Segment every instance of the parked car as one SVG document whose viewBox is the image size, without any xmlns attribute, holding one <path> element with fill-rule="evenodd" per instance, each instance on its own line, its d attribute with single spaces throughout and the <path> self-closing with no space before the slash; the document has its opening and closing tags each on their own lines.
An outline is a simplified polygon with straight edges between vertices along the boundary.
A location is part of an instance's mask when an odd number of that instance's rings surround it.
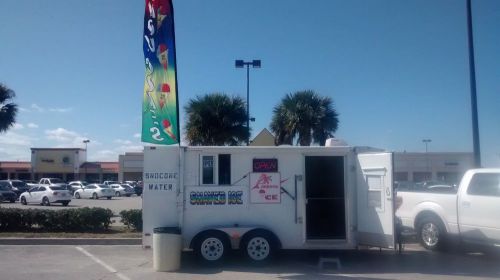
<svg viewBox="0 0 500 280">
<path fill-rule="evenodd" d="M 15 192 L 11 191 L 8 187 L 4 185 L 0 185 L 0 202 L 3 201 L 9 201 L 10 203 L 14 203 L 16 200 L 17 196 Z"/>
<path fill-rule="evenodd" d="M 85 181 L 73 181 L 68 183 L 69 187 L 70 185 L 70 190 L 73 195 L 74 195 L 75 191 L 76 191 L 83 188 L 85 186 L 89 184 Z"/>
<path fill-rule="evenodd" d="M 23 180 L 29 188 L 31 188 L 37 186 L 38 186 L 38 182 L 34 180 Z"/>
<path fill-rule="evenodd" d="M 105 185 L 120 184 L 120 182 L 118 181 L 104 181 L 103 184 Z"/>
<path fill-rule="evenodd" d="M 143 188 L 142 184 L 136 184 L 134 187 L 134 191 L 137 196 L 141 196 L 143 192 Z"/>
<path fill-rule="evenodd" d="M 121 196 L 125 196 L 129 197 L 133 194 L 135 194 L 135 192 L 134 190 L 130 185 L 126 184 L 111 184 L 110 187 L 114 190 L 115 196 L 119 197 Z"/>
<path fill-rule="evenodd" d="M 62 179 L 58 178 L 41 178 L 38 185 L 39 187 L 44 186 L 54 186 L 61 187 L 69 191 L 71 190 L 70 186 L 63 181 Z"/>
<path fill-rule="evenodd" d="M 109 186 L 102 184 L 89 184 L 75 191 L 74 196 L 76 199 L 85 198 L 89 198 L 98 199 L 102 197 L 106 197 L 109 201 L 114 195 L 114 190 Z"/>
<path fill-rule="evenodd" d="M 426 248 L 432 250 L 442 248 L 446 240 L 457 239 L 468 244 L 495 246 L 500 243 L 500 220 L 498 216 L 500 212 L 500 169 L 473 169 L 466 172 L 458 188 L 444 184 L 429 184 L 420 191 L 404 191 L 398 190 L 397 196 L 403 201 L 395 214 L 401 218 L 403 227 L 415 231 L 421 244 Z"/>
<path fill-rule="evenodd" d="M 14 192 L 15 194 L 16 192 L 16 197 L 17 199 L 20 195 L 22 193 L 28 190 L 29 190 L 29 186 L 24 182 L 20 180 L 0 180 L 0 186 L 4 186 L 8 188 L 9 190 Z"/>
<path fill-rule="evenodd" d="M 43 186 L 35 187 L 26 192 L 22 193 L 20 197 L 21 204 L 25 205 L 29 203 L 35 203 L 44 205 L 49 206 L 53 203 L 60 203 L 64 206 L 66 206 L 70 203 L 71 199 L 71 194 L 65 187 L 61 186 L 51 185 L 53 186 Z"/>
</svg>

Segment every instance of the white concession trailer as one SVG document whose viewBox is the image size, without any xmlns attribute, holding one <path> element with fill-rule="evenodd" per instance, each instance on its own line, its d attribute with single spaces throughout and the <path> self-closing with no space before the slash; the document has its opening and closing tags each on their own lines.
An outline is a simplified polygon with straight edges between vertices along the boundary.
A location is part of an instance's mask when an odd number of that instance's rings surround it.
<svg viewBox="0 0 500 280">
<path fill-rule="evenodd" d="M 152 245 L 153 229 L 159 227 L 178 227 L 181 231 L 184 250 L 192 249 L 205 261 L 219 261 L 230 249 L 241 249 L 252 261 L 263 261 L 279 249 L 355 249 L 362 245 L 389 248 L 395 248 L 393 181 L 393 153 L 374 148 L 341 146 L 309 147 L 280 146 L 276 147 L 236 147 L 168 146 L 164 147 L 144 147 L 143 246 L 149 249 Z"/>
</svg>

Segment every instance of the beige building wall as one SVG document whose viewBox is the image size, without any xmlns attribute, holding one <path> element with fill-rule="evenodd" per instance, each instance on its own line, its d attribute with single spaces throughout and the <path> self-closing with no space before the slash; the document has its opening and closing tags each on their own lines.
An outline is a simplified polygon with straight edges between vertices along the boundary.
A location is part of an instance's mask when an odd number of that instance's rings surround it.
<svg viewBox="0 0 500 280">
<path fill-rule="evenodd" d="M 275 139 L 274 135 L 265 128 L 251 141 L 250 146 L 275 146 Z"/>
<path fill-rule="evenodd" d="M 418 153 L 396 152 L 394 155 L 394 181 L 409 181 L 418 182 L 431 180 L 434 181 L 444 181 L 450 183 L 458 183 L 465 172 L 474 167 L 473 154 L 464 152 L 440 152 Z"/>
<path fill-rule="evenodd" d="M 34 173 L 79 173 L 79 167 L 84 161 L 85 156 L 81 156 L 81 154 L 86 152 L 82 149 L 44 149 L 32 148 L 31 163 Z"/>
<path fill-rule="evenodd" d="M 123 155 L 119 155 L 119 168 L 118 181 L 126 181 L 130 180 L 133 181 L 137 181 L 142 180 L 143 168 L 143 163 L 144 157 L 142 152 L 137 153 L 126 153 Z"/>
<path fill-rule="evenodd" d="M 76 178 L 76 174 L 80 172 L 80 165 L 86 161 L 86 152 L 84 149 L 76 148 L 31 148 L 31 160 L 32 172 L 35 177 L 39 177 L 48 176 L 44 174 L 60 177 L 64 180 L 69 179 Z"/>
</svg>

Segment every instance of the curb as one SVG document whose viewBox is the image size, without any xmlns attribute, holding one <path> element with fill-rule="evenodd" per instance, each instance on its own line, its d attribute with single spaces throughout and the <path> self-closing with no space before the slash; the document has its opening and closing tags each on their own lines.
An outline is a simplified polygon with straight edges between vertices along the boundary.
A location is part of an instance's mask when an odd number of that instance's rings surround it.
<svg viewBox="0 0 500 280">
<path fill-rule="evenodd" d="M 142 245 L 142 238 L 0 238 L 0 245 Z"/>
</svg>

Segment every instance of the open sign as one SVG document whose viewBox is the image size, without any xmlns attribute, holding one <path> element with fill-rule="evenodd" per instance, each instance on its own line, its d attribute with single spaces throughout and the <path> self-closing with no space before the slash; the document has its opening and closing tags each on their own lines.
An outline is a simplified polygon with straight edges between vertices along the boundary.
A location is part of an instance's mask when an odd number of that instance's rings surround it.
<svg viewBox="0 0 500 280">
<path fill-rule="evenodd" d="M 276 159 L 258 159 L 254 158 L 253 161 L 253 172 L 278 172 L 278 160 Z"/>
</svg>

